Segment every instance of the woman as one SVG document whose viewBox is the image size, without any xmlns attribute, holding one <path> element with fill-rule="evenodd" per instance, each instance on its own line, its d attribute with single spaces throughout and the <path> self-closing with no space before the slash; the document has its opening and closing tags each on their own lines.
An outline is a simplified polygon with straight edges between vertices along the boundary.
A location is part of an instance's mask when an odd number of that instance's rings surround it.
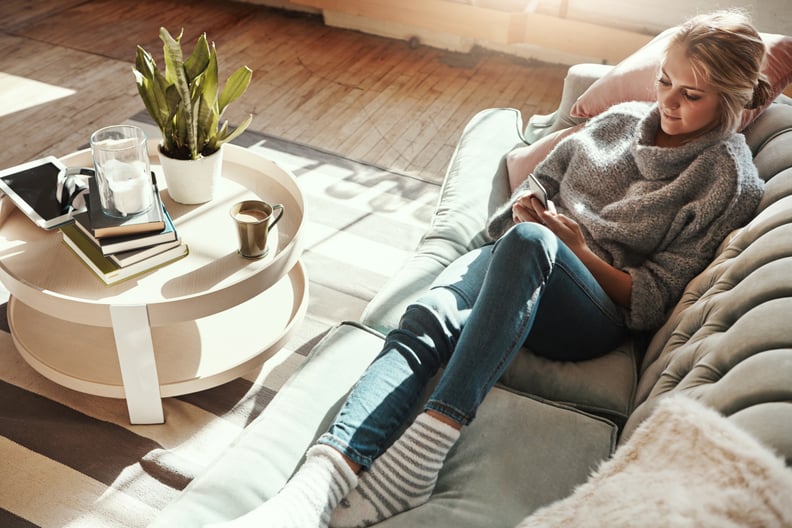
<svg viewBox="0 0 792 528">
<path fill-rule="evenodd" d="M 489 231 L 496 242 L 467 254 L 447 268 L 425 296 L 407 309 L 398 328 L 387 336 L 383 350 L 359 380 L 327 433 L 308 451 L 305 464 L 274 498 L 229 525 L 295 528 L 367 526 L 428 501 L 445 458 L 478 406 L 523 344 L 548 358 L 577 362 L 605 354 L 633 332 L 657 329 L 689 280 L 709 262 L 723 237 L 750 219 L 763 190 L 743 135 L 735 133 L 743 108 L 759 107 L 770 97 L 770 87 L 760 72 L 764 54 L 763 42 L 748 20 L 738 13 L 722 12 L 690 20 L 670 42 L 657 79 L 657 103 L 626 103 L 613 107 L 561 142 L 535 172 L 551 199 L 547 209 L 522 185 L 490 221 Z M 389 444 L 410 415 L 428 381 L 442 365 L 446 367 L 423 411 L 394 443 Z"/>
</svg>

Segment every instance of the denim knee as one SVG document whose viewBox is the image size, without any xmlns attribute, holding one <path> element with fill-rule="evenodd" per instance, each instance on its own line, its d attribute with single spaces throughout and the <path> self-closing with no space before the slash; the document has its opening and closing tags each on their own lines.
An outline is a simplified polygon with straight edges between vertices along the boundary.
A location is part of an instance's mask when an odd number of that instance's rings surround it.
<svg viewBox="0 0 792 528">
<path fill-rule="evenodd" d="M 538 277 L 544 281 L 552 271 L 561 242 L 553 232 L 543 225 L 535 223 L 524 222 L 516 225 L 495 243 L 489 271 L 500 275 L 504 281 L 513 280 L 523 281 L 528 277 Z"/>
<path fill-rule="evenodd" d="M 537 248 L 547 248 L 551 251 L 558 247 L 559 240 L 555 234 L 548 228 L 541 224 L 533 222 L 522 222 L 515 225 L 500 238 L 495 244 L 494 251 L 503 246 L 522 252 L 527 251 L 533 251 Z"/>
<path fill-rule="evenodd" d="M 466 302 L 460 300 L 459 296 L 448 287 L 437 287 L 407 307 L 400 321 L 399 328 L 389 333 L 387 341 L 408 356 L 408 361 L 417 363 L 430 371 L 429 376 L 434 375 L 438 368 L 447 362 L 455 346 L 469 310 Z"/>
</svg>

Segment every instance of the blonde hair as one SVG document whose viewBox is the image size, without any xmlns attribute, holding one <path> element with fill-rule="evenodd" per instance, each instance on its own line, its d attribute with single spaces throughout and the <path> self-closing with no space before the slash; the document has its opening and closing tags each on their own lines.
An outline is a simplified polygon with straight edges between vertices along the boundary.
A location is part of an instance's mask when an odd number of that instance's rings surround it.
<svg viewBox="0 0 792 528">
<path fill-rule="evenodd" d="M 767 104 L 772 96 L 772 88 L 761 70 L 765 60 L 766 50 L 760 35 L 744 13 L 736 10 L 725 10 L 692 18 L 680 26 L 680 30 L 671 38 L 667 50 L 680 45 L 693 66 L 694 75 L 699 76 L 719 93 L 720 105 L 719 120 L 714 126 L 725 134 L 735 132 L 741 123 L 743 109 L 757 108 Z"/>
</svg>

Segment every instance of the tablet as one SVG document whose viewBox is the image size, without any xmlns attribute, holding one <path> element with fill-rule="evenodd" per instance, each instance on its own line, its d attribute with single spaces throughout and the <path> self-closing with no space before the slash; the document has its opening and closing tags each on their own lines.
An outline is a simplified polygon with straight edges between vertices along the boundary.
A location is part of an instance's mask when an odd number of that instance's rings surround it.
<svg viewBox="0 0 792 528">
<path fill-rule="evenodd" d="M 51 229 L 71 221 L 71 215 L 76 212 L 68 205 L 64 207 L 57 199 L 57 192 L 59 181 L 59 173 L 67 168 L 62 162 L 53 156 L 49 156 L 0 171 L 0 189 L 13 201 L 16 206 L 38 226 L 45 229 Z"/>
</svg>

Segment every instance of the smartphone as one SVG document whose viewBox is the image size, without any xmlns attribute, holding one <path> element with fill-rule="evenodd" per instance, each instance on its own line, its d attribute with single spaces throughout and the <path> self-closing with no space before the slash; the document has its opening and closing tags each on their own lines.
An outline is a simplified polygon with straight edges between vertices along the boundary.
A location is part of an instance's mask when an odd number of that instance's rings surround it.
<svg viewBox="0 0 792 528">
<path fill-rule="evenodd" d="M 548 200 L 547 193 L 544 187 L 532 173 L 529 173 L 528 178 L 528 182 L 529 190 L 533 192 L 534 196 L 541 202 L 546 209 L 548 209 Z"/>
</svg>

